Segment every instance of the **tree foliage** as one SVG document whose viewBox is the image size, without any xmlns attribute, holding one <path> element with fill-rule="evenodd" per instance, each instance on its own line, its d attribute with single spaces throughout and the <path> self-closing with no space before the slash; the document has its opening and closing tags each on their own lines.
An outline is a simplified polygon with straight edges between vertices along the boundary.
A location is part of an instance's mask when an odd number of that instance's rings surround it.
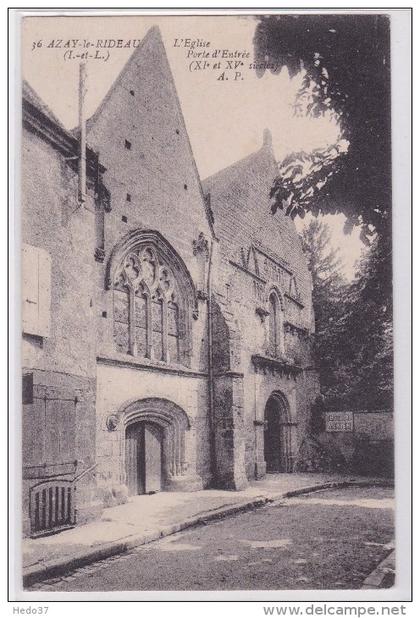
<svg viewBox="0 0 420 618">
<path fill-rule="evenodd" d="M 343 279 L 337 254 L 329 250 L 329 230 L 318 220 L 312 221 L 304 232 L 302 240 L 314 281 L 313 297 L 316 327 L 315 349 L 323 393 L 330 408 L 339 407 L 370 409 L 392 406 L 393 363 L 392 348 L 391 181 L 390 82 L 390 37 L 389 18 L 385 14 L 330 14 L 260 15 L 254 38 L 255 58 L 258 76 L 269 70 L 277 74 L 286 65 L 291 77 L 301 74 L 301 87 L 297 94 L 293 112 L 298 116 L 324 117 L 340 126 L 340 136 L 337 143 L 311 152 L 292 153 L 279 164 L 279 173 L 271 191 L 273 213 L 280 208 L 293 218 L 298 216 L 345 213 L 346 217 L 345 232 L 350 232 L 355 225 L 360 226 L 362 239 L 368 247 L 360 261 L 354 281 L 349 283 Z"/>
<path fill-rule="evenodd" d="M 333 146 L 308 153 L 295 153 L 280 164 L 278 177 L 272 189 L 273 209 L 284 208 L 289 216 L 303 215 L 307 212 L 327 214 L 344 213 L 347 218 L 346 231 L 350 232 L 354 225 L 360 225 L 362 239 L 368 244 L 377 232 L 381 236 L 389 235 L 391 199 L 389 20 L 387 16 L 370 14 L 356 15 L 266 15 L 260 16 L 254 39 L 255 57 L 258 75 L 262 75 L 267 66 L 274 74 L 286 66 L 291 77 L 304 70 L 304 76 L 295 104 L 295 115 L 326 116 L 338 123 L 341 129 L 341 139 Z"/>
<path fill-rule="evenodd" d="M 322 394 L 331 398 L 340 392 L 339 385 L 342 378 L 342 351 L 340 346 L 343 330 L 343 322 L 345 311 L 342 301 L 347 284 L 341 272 L 342 264 L 337 250 L 331 250 L 331 237 L 328 226 L 315 217 L 304 229 L 301 236 L 303 249 L 308 261 L 308 266 L 313 278 L 313 292 L 312 296 L 315 319 L 315 331 L 314 350 L 316 365 L 319 371 Z"/>
<path fill-rule="evenodd" d="M 347 394 L 348 401 L 355 401 L 359 407 L 378 408 L 393 408 L 393 350 L 392 273 L 391 246 L 377 237 L 361 258 L 355 279 L 347 288 L 345 301 L 346 311 L 343 321 L 343 362 L 347 363 L 351 369 L 351 382 L 348 387 Z"/>
<path fill-rule="evenodd" d="M 313 300 L 315 316 L 315 339 L 314 352 L 320 375 L 321 389 L 325 399 L 325 406 L 330 409 L 379 409 L 392 407 L 393 390 L 392 313 L 391 253 L 390 246 L 376 239 L 365 252 L 359 264 L 354 281 L 349 283 L 343 278 L 338 252 L 330 249 L 330 234 L 327 226 L 318 219 L 313 219 L 302 233 L 302 244 L 308 260 L 308 265 L 313 277 Z"/>
</svg>

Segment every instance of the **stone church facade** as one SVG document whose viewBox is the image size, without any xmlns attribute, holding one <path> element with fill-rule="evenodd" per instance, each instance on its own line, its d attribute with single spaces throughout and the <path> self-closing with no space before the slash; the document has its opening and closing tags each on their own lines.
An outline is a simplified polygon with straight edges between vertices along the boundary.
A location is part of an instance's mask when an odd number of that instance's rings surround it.
<svg viewBox="0 0 420 618">
<path fill-rule="evenodd" d="M 78 192 L 78 132 L 68 132 L 28 85 L 23 88 L 22 192 L 23 444 L 23 495 L 24 533 L 39 534 L 80 523 L 98 514 L 103 507 L 124 502 L 132 495 L 162 491 L 192 491 L 213 486 L 240 491 L 252 479 L 264 477 L 267 472 L 293 472 L 300 445 L 307 431 L 311 404 L 318 394 L 317 375 L 310 356 L 313 321 L 310 276 L 293 222 L 282 214 L 270 215 L 269 190 L 277 171 L 268 130 L 259 151 L 202 182 L 199 178 L 159 30 L 152 28 L 135 51 L 92 118 L 87 121 L 86 188 L 82 201 Z"/>
</svg>

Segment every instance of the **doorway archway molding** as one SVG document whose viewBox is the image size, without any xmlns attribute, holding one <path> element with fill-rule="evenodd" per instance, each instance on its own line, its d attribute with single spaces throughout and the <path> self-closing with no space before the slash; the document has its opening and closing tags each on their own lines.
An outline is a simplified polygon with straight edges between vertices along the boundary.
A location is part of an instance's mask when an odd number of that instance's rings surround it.
<svg viewBox="0 0 420 618">
<path fill-rule="evenodd" d="M 163 452 L 162 456 L 164 491 L 192 491 L 202 489 L 203 485 L 202 479 L 192 470 L 188 455 L 187 435 L 192 426 L 191 420 L 183 408 L 168 399 L 156 397 L 149 397 L 141 399 L 134 399 L 124 403 L 115 414 L 116 424 L 119 431 L 121 442 L 120 456 L 121 466 L 121 478 L 125 480 L 126 476 L 125 450 L 124 446 L 127 427 L 140 422 L 150 423 L 159 426 L 163 433 Z"/>
</svg>

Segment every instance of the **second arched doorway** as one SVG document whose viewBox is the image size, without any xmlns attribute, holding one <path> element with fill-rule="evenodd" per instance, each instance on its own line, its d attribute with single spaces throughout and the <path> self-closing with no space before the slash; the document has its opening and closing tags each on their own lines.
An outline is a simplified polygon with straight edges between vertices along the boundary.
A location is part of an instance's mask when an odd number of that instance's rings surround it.
<svg viewBox="0 0 420 618">
<path fill-rule="evenodd" d="M 291 431 L 293 424 L 290 420 L 289 406 L 286 398 L 281 392 L 275 392 L 268 399 L 265 407 L 264 416 L 264 457 L 266 464 L 266 470 L 269 473 L 284 472 L 292 472 L 293 466 Z"/>
</svg>

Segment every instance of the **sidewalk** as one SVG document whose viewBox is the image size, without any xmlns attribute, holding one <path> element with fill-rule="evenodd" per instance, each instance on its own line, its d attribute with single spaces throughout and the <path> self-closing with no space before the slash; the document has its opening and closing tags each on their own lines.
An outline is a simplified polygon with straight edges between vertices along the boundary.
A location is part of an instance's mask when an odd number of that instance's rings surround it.
<svg viewBox="0 0 420 618">
<path fill-rule="evenodd" d="M 25 586 L 68 571 L 72 569 L 119 553 L 198 524 L 203 523 L 241 511 L 259 507 L 279 499 L 331 486 L 368 485 L 393 486 L 391 480 L 329 474 L 294 474 L 268 475 L 264 480 L 251 482 L 249 487 L 239 492 L 209 489 L 196 492 L 159 493 L 132 497 L 127 504 L 105 509 L 100 520 L 51 536 L 35 539 L 23 538 L 22 545 L 23 578 Z"/>
</svg>

